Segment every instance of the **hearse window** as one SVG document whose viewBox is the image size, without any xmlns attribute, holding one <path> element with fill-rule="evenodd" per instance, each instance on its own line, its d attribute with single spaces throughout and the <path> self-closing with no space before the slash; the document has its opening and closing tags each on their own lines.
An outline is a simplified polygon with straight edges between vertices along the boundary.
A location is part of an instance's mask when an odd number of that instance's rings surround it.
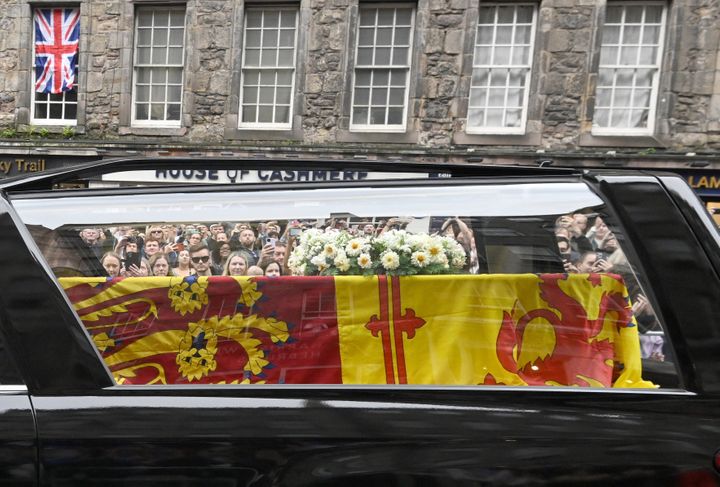
<svg viewBox="0 0 720 487">
<path fill-rule="evenodd" d="M 643 287 L 640 271 L 629 259 L 623 231 L 598 197 L 581 182 L 559 183 L 457 184 L 296 190 L 191 192 L 15 198 L 14 203 L 118 384 L 364 384 L 555 386 L 653 388 L 679 386 L 670 343 Z"/>
</svg>

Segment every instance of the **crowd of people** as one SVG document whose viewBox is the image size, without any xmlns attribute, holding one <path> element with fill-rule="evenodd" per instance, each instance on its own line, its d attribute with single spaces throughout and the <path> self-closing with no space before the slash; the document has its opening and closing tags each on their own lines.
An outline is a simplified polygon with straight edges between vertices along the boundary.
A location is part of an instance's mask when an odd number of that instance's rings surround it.
<svg viewBox="0 0 720 487">
<path fill-rule="evenodd" d="M 639 326 L 642 357 L 664 362 L 665 356 L 663 351 L 664 341 L 660 333 L 652 333 L 661 331 L 659 323 L 647 298 L 642 292 L 623 251 L 620 247 L 616 236 L 609 228 L 601 216 L 594 215 L 590 220 L 583 212 L 560 216 L 555 223 L 555 235 L 565 270 L 569 273 L 612 273 L 620 275 L 624 280 L 629 290 L 633 313 Z"/>
<path fill-rule="evenodd" d="M 84 228 L 79 235 L 84 243 L 97 257 L 109 277 L 179 276 L 184 277 L 194 275 L 255 275 L 278 276 L 287 272 L 286 263 L 289 225 L 281 234 L 281 226 L 276 222 L 261 223 L 254 227 L 248 223 L 229 224 L 221 222 L 210 224 L 162 224 L 150 225 L 143 229 L 132 226 L 121 226 L 104 229 Z M 293 227 L 301 228 L 299 223 Z"/>
</svg>

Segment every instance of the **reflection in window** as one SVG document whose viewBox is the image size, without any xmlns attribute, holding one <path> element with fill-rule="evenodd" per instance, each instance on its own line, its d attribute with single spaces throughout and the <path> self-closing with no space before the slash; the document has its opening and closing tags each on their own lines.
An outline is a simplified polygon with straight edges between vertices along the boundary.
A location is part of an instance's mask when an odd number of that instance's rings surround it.
<svg viewBox="0 0 720 487">
<path fill-rule="evenodd" d="M 414 12 L 413 8 L 361 8 L 355 62 L 352 110 L 350 128 L 354 130 L 405 131 L 408 93 Z"/>
<path fill-rule="evenodd" d="M 285 129 L 291 128 L 293 91 L 294 87 L 297 28 L 297 9 L 274 8 L 272 9 L 248 9 L 245 18 L 242 77 L 241 110 L 240 127 L 272 128 Z"/>
<path fill-rule="evenodd" d="M 605 23 L 603 27 L 601 52 L 596 93 L 595 109 L 593 121 L 593 133 L 626 134 L 652 133 L 653 129 L 660 67 L 662 56 L 663 29 L 665 16 L 665 4 L 655 3 L 631 3 L 626 4 L 610 3 L 607 8 Z"/>
<path fill-rule="evenodd" d="M 136 15 L 135 47 L 132 125 L 141 126 L 179 126 L 181 113 L 184 55 L 185 10 L 180 8 L 138 8 Z"/>
<path fill-rule="evenodd" d="M 467 132 L 472 133 L 523 133 L 527 114 L 528 89 L 531 76 L 532 57 L 536 10 L 535 5 L 519 4 L 508 5 L 482 6 L 479 11 L 479 17 L 476 35 L 467 124 Z"/>
</svg>

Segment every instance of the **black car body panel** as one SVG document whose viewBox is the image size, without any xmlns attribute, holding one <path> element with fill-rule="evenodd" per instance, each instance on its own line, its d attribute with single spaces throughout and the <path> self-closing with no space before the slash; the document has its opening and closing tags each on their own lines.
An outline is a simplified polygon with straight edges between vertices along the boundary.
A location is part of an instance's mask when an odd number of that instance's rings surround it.
<svg viewBox="0 0 720 487">
<path fill-rule="evenodd" d="M 0 204 L 0 313 L 0 326 L 29 393 L 0 394 L 0 477 L 13 485 L 226 485 L 230 486 L 391 485 L 720 485 L 712 464 L 720 443 L 720 290 L 718 232 L 707 225 L 687 188 L 671 177 L 632 172 L 585 172 L 528 168 L 518 175 L 512 169 L 465 166 L 428 166 L 453 177 L 432 182 L 409 181 L 353 183 L 379 185 L 457 184 L 457 177 L 479 177 L 495 181 L 540 178 L 584 181 L 602 196 L 626 230 L 625 250 L 636 260 L 672 341 L 680 384 L 660 391 L 555 389 L 546 387 L 336 386 L 170 387 L 116 385 L 29 233 L 11 205 L 12 199 L 47 195 L 55 182 L 116 167 L 154 167 L 156 160 L 98 164 L 5 183 Z M 381 163 L 325 161 L 318 168 L 385 170 Z M 238 164 L 307 167 L 307 161 L 242 161 Z M 174 191 L 170 188 L 99 190 L 115 192 Z M 427 171 L 428 165 L 407 165 L 408 171 Z M 318 187 L 332 187 L 332 183 L 313 183 Z M 186 191 L 215 191 L 208 187 Z"/>
</svg>

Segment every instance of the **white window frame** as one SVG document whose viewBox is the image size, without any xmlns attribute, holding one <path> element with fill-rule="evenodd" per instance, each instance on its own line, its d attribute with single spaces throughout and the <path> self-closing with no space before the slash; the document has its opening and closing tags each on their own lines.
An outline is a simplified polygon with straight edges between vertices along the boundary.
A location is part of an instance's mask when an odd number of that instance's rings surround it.
<svg viewBox="0 0 720 487">
<path fill-rule="evenodd" d="M 295 82 L 297 70 L 298 32 L 298 28 L 300 13 L 300 9 L 296 7 L 279 7 L 273 8 L 270 4 L 262 7 L 254 7 L 250 6 L 246 7 L 243 22 L 243 42 L 241 66 L 241 75 L 238 120 L 238 128 L 243 129 L 274 130 L 291 130 L 293 123 L 295 95 Z M 268 11 L 295 11 L 295 18 L 292 67 L 270 66 L 267 67 L 259 66 L 246 67 L 247 35 L 248 29 L 247 24 L 248 12 L 259 11 L 264 13 Z M 247 122 L 243 122 L 243 104 L 245 96 L 245 72 L 250 70 L 255 71 L 278 71 L 285 70 L 291 72 L 289 114 L 287 123 Z M 272 105 L 274 115 L 276 107 L 276 102 L 277 90 L 276 88 Z M 256 107 L 260 107 L 259 92 Z M 261 32 L 265 32 L 264 25 L 261 28 Z M 283 29 L 278 26 L 278 33 Z M 258 81 L 258 90 L 260 87 L 260 81 Z M 278 88 L 277 83 L 273 87 Z"/>
<path fill-rule="evenodd" d="M 498 69 L 526 69 L 524 85 L 524 92 L 521 103 L 521 110 L 520 123 L 518 127 L 491 126 L 470 126 L 471 95 L 473 89 L 471 72 L 470 93 L 468 93 L 468 112 L 466 118 L 466 134 L 515 134 L 520 135 L 525 134 L 528 114 L 529 96 L 534 61 L 535 43 L 539 6 L 535 3 L 517 3 L 499 2 L 497 3 L 481 3 L 479 8 L 488 7 L 532 7 L 533 13 L 531 24 L 530 41 L 529 46 L 515 43 L 514 38 L 515 28 L 518 23 L 514 20 L 512 24 L 512 39 L 511 44 L 497 44 L 495 33 L 498 25 L 509 25 L 493 23 L 493 54 L 497 46 L 514 48 L 518 46 L 529 47 L 529 54 L 528 63 L 522 65 L 509 63 L 505 64 L 476 64 L 475 52 L 478 47 L 480 20 L 479 16 L 475 27 L 475 33 L 473 46 L 472 71 L 478 68 L 491 70 Z M 505 89 L 505 98 L 503 107 L 503 119 L 507 111 L 507 94 L 509 87 L 506 80 Z M 486 99 L 490 96 L 488 92 Z"/>
<path fill-rule="evenodd" d="M 358 20 L 355 35 L 354 63 L 352 75 L 350 120 L 349 131 L 354 132 L 387 133 L 405 133 L 407 129 L 408 108 L 409 102 L 410 80 L 412 73 L 412 66 L 414 35 L 416 12 L 415 6 L 411 4 L 402 4 L 392 3 L 390 4 L 371 4 L 365 7 L 360 7 L 358 13 Z M 410 33 L 408 43 L 408 50 L 407 65 L 357 65 L 360 36 L 360 12 L 363 8 L 376 9 L 392 8 L 397 9 L 407 9 L 411 10 L 410 25 Z M 367 70 L 384 69 L 390 71 L 394 69 L 405 69 L 407 73 L 405 85 L 405 97 L 403 105 L 402 124 L 353 124 L 355 106 L 355 88 L 357 77 L 357 71 L 359 70 Z M 371 83 L 368 107 L 372 107 L 372 80 Z M 388 98 L 390 94 L 390 85 L 388 85 Z M 389 103 L 384 107 L 389 108 Z M 377 39 L 377 29 L 375 35 Z"/>
<path fill-rule="evenodd" d="M 656 63 L 652 65 L 643 65 L 639 64 L 633 65 L 606 65 L 598 64 L 598 81 L 595 88 L 595 99 L 597 103 L 597 91 L 599 87 L 599 73 L 601 69 L 655 69 L 651 86 L 647 127 L 638 128 L 620 127 L 599 127 L 594 124 L 595 117 L 597 112 L 597 104 L 593 114 L 593 123 L 591 131 L 592 135 L 623 136 L 633 136 L 652 135 L 655 131 L 655 121 L 656 117 L 660 78 L 664 53 L 664 47 L 668 6 L 664 1 L 645 1 L 639 2 L 613 1 L 608 2 L 607 6 L 662 6 L 662 11 L 660 25 Z M 645 23 L 642 23 L 638 46 L 648 46 L 642 43 L 642 37 Z M 622 31 L 617 47 L 627 45 L 622 43 Z M 614 90 L 610 100 L 614 99 L 615 85 L 608 87 Z M 608 24 L 603 22 L 602 29 L 603 33 Z M 620 24 L 610 24 L 625 26 L 624 17 Z M 631 104 L 635 86 L 633 85 L 631 93 Z M 614 108 L 611 101 L 611 113 Z M 603 47 L 602 41 L 599 49 Z"/>
<path fill-rule="evenodd" d="M 134 15 L 133 69 L 131 116 L 131 126 L 136 127 L 171 128 L 177 128 L 181 127 L 183 112 L 183 107 L 185 72 L 185 60 L 186 52 L 184 46 L 185 46 L 187 31 L 187 9 L 183 6 L 162 6 L 155 5 L 151 6 L 140 6 L 136 8 Z M 173 11 L 179 11 L 183 12 L 182 62 L 175 64 L 139 64 L 137 59 L 138 55 L 139 23 L 139 14 L 144 11 L 149 11 L 164 10 L 169 13 Z M 166 69 L 171 68 L 181 68 L 180 91 L 180 114 L 178 120 L 148 120 L 136 118 L 136 94 L 139 68 L 153 69 L 160 68 Z M 166 71 L 165 92 L 165 97 L 163 102 L 166 111 L 168 102 L 167 93 L 168 84 Z M 153 20 L 151 40 L 151 46 L 155 30 L 154 15 Z M 152 100 L 152 84 L 150 84 L 149 100 Z M 170 47 L 170 41 L 168 36 L 168 44 L 165 49 Z"/>
<path fill-rule="evenodd" d="M 35 45 L 36 41 L 35 22 L 35 18 L 38 9 L 45 8 L 77 8 L 79 11 L 79 7 L 64 7 L 62 5 L 53 7 L 33 7 L 32 12 L 32 48 L 31 87 L 30 122 L 32 125 L 47 126 L 77 126 L 78 122 L 77 118 L 79 105 L 77 96 L 79 93 L 79 59 L 76 68 L 76 81 L 74 87 L 76 95 L 76 101 L 67 101 L 67 92 L 62 92 L 62 100 L 54 101 L 49 100 L 52 94 L 47 94 L 48 101 L 41 101 L 36 99 L 38 94 L 35 90 L 36 77 L 35 66 Z M 35 116 L 37 104 L 43 104 L 47 105 L 47 114 L 49 118 L 51 104 L 60 104 L 62 107 L 62 114 L 65 115 L 66 106 L 71 105 L 75 105 L 76 109 L 76 117 L 71 119 L 62 118 L 58 119 L 46 118 L 38 118 Z"/>
</svg>

